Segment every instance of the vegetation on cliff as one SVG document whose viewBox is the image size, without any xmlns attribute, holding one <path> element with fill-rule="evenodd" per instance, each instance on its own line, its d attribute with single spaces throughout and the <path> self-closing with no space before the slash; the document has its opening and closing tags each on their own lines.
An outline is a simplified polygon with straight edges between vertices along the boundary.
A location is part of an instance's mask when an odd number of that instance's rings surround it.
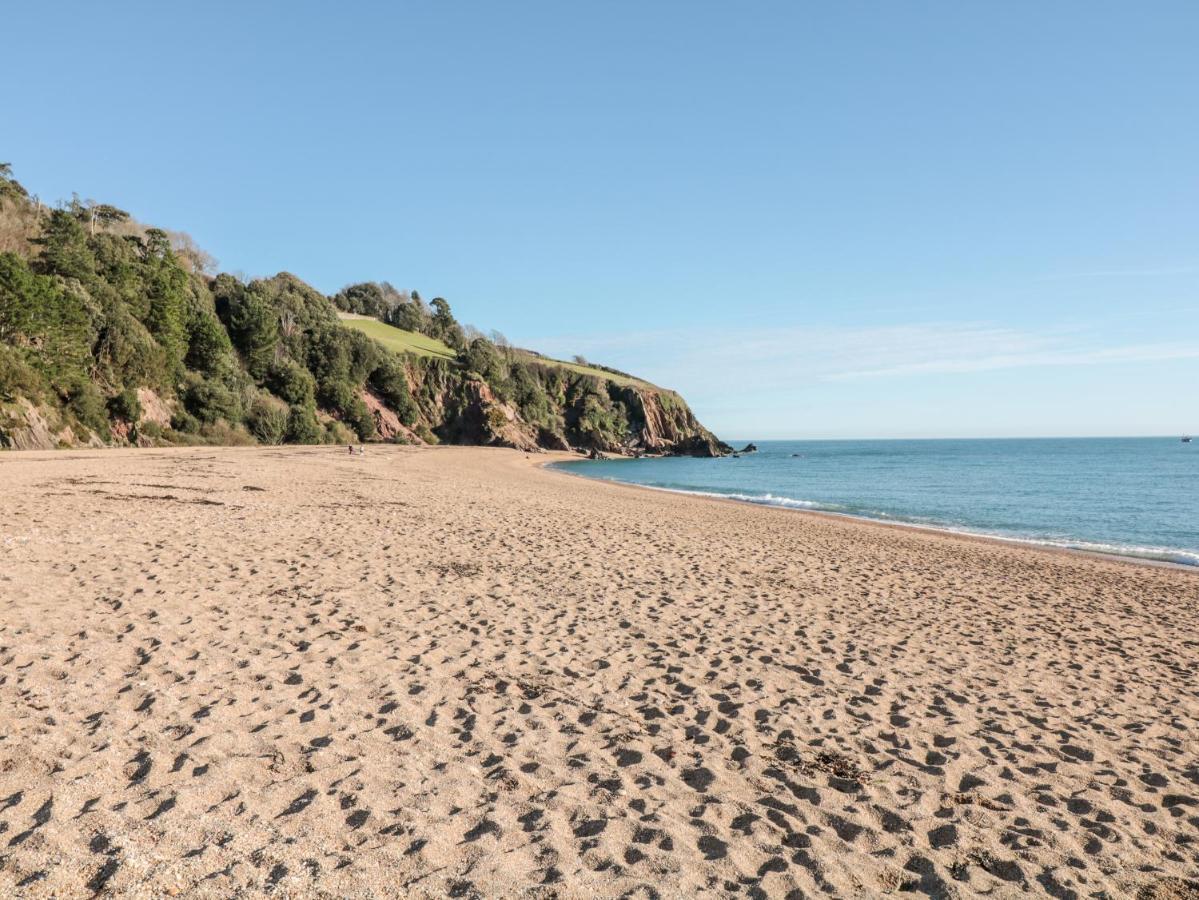
<svg viewBox="0 0 1199 900">
<path fill-rule="evenodd" d="M 51 210 L 30 196 L 3 164 L 0 168 L 0 446 L 44 446 L 119 443 L 339 443 L 374 440 L 480 443 L 518 447 L 715 454 L 728 450 L 700 425 L 679 396 L 622 373 L 577 360 L 568 364 L 513 347 L 497 332 L 488 337 L 456 320 L 447 301 L 373 282 L 352 285 L 329 298 L 289 273 L 248 281 L 214 271 L 215 263 L 184 234 L 143 225 L 115 206 L 77 199 Z"/>
</svg>

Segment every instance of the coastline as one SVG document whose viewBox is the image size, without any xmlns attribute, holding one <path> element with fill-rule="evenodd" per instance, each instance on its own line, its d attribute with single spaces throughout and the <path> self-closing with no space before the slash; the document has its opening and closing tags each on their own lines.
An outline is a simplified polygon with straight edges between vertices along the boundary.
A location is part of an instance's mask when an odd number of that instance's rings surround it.
<svg viewBox="0 0 1199 900">
<path fill-rule="evenodd" d="M 6 845 L 0 894 L 34 897 L 295 895 L 560 897 L 722 894 L 875 896 L 902 890 L 947 897 L 1035 892 L 1165 896 L 1199 865 L 1192 824 L 1199 711 L 1199 618 L 1193 580 L 1174 569 L 857 520 L 546 474 L 547 456 L 494 448 L 369 446 L 364 456 L 321 446 L 33 452 L 0 456 L 0 825 Z"/>
<path fill-rule="evenodd" d="M 564 458 L 543 461 L 539 464 L 547 470 L 595 482 L 606 483 L 705 500 L 710 500 L 799 514 L 867 524 L 887 528 L 911 530 L 937 536 L 989 542 L 1051 553 L 1080 554 L 1084 556 L 1121 562 L 1179 570 L 1199 575 L 1199 562 L 1191 564 L 1129 553 L 1125 554 L 1070 546 L 1046 540 L 1001 535 L 937 525 L 883 519 L 858 514 L 757 502 L 732 496 L 722 496 L 717 492 L 706 492 L 641 484 L 610 478 L 599 478 L 560 467 L 560 463 L 582 463 L 587 461 L 573 454 L 563 453 L 556 454 Z"/>
</svg>

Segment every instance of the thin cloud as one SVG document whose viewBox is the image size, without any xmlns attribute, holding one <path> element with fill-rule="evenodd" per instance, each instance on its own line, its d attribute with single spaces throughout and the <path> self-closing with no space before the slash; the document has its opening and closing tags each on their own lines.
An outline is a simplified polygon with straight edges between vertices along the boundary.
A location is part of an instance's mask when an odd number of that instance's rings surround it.
<svg viewBox="0 0 1199 900">
<path fill-rule="evenodd" d="M 964 373 L 1035 367 L 1083 366 L 1110 363 L 1154 362 L 1171 360 L 1199 358 L 1199 345 L 1162 343 L 1091 349 L 993 355 L 979 358 L 951 358 L 931 360 L 888 367 L 837 373 L 825 376 L 825 380 L 845 380 L 867 378 Z"/>
<path fill-rule="evenodd" d="M 984 323 L 927 323 L 915 325 L 856 328 L 809 328 L 643 331 L 598 336 L 545 338 L 531 343 L 551 355 L 583 354 L 610 365 L 634 371 L 658 383 L 715 397 L 727 392 L 775 390 L 806 384 L 880 378 L 916 378 L 1012 369 L 1142 363 L 1199 358 L 1199 340 L 1111 344 L 1078 331 L 1062 330 L 1039 333 Z"/>
<path fill-rule="evenodd" d="M 1044 276 L 1041 280 L 1059 280 L 1105 278 L 1152 277 L 1199 273 L 1199 265 L 1177 265 L 1173 266 L 1138 268 L 1121 268 L 1059 273 Z"/>
</svg>

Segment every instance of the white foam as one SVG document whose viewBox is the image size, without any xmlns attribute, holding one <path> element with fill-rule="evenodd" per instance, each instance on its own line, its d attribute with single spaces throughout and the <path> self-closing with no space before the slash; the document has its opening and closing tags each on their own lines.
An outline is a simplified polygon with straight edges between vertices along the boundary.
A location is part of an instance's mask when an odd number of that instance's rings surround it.
<svg viewBox="0 0 1199 900">
<path fill-rule="evenodd" d="M 1134 558 L 1199 567 L 1199 552 L 1167 547 L 1127 545 L 1060 538 L 1053 539 L 1000 533 L 978 529 L 904 519 L 882 511 L 864 511 L 846 512 L 843 506 L 774 495 L 770 493 L 758 494 L 728 493 L 657 486 L 637 483 L 614 478 L 600 478 L 609 481 L 672 493 L 731 500 L 781 508 L 821 512 L 866 521 L 880 521 L 933 531 L 999 540 L 1014 543 Z M 564 466 L 563 471 L 572 471 Z"/>
</svg>

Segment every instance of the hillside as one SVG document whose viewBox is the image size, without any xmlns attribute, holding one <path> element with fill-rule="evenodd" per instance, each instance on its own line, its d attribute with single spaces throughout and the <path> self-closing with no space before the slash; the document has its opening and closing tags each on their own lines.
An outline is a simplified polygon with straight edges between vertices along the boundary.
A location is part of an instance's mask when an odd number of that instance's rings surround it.
<svg viewBox="0 0 1199 900">
<path fill-rule="evenodd" d="M 554 360 L 485 336 L 456 320 L 447 301 L 372 282 L 356 284 L 328 297 L 289 273 L 249 281 L 213 272 L 213 262 L 184 234 L 146 226 L 116 206 L 76 200 L 52 210 L 42 206 L 1 166 L 0 171 L 0 448 L 118 445 L 332 443 L 367 441 L 491 444 L 531 450 L 546 448 L 636 454 L 645 452 L 719 455 L 728 449 L 698 422 L 680 396 L 632 376 L 586 362 Z"/>
</svg>

